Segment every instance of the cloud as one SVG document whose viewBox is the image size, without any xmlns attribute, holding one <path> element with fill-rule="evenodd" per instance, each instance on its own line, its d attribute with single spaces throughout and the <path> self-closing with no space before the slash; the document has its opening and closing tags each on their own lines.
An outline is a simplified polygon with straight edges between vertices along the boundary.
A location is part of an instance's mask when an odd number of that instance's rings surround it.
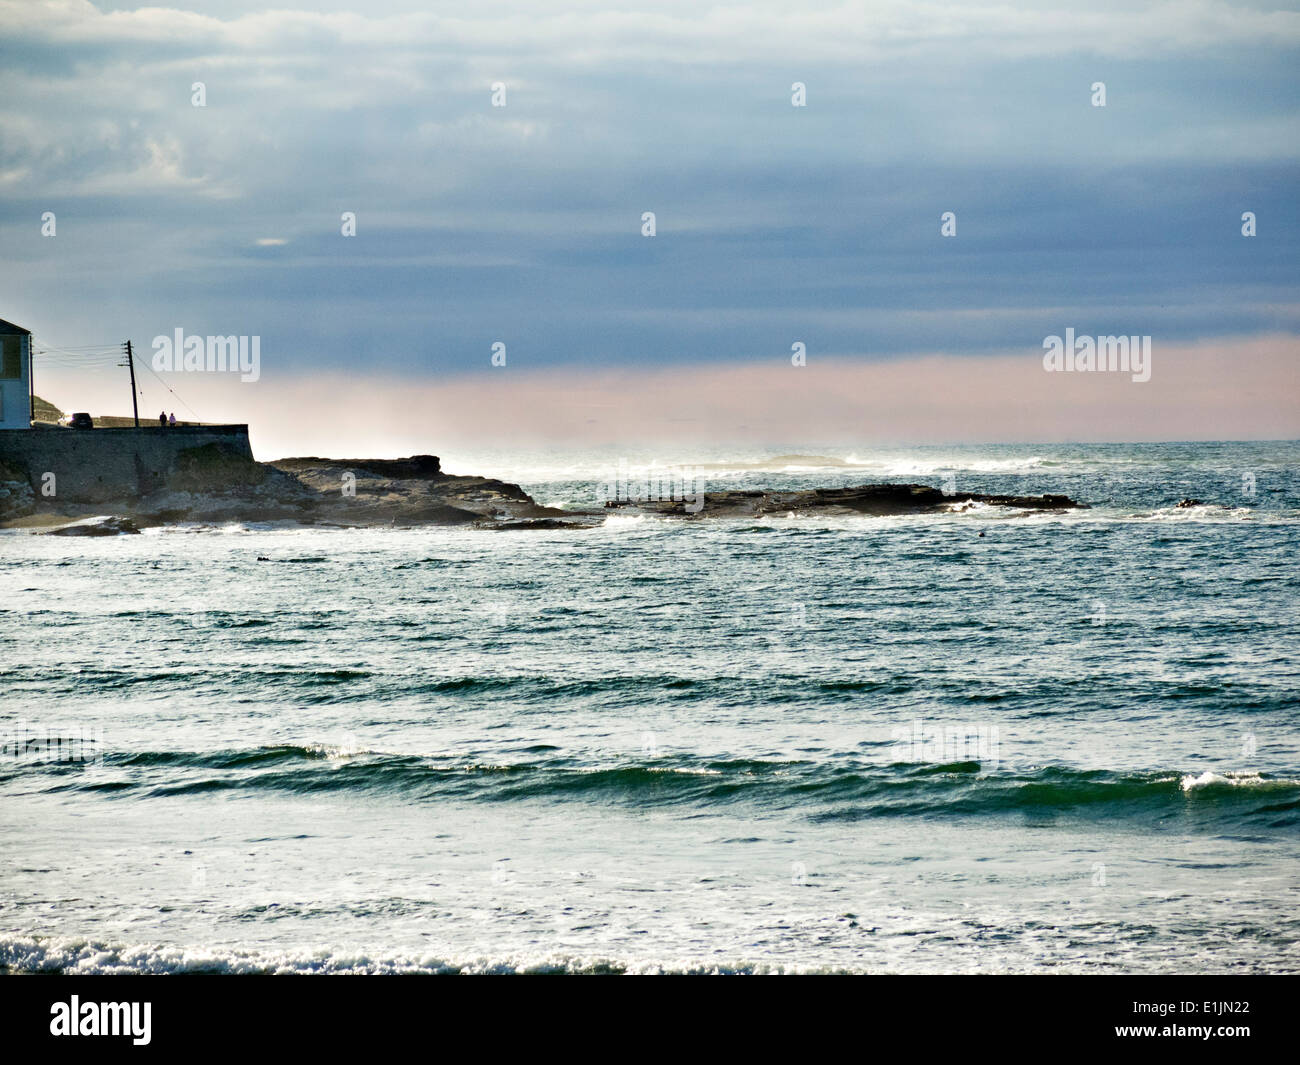
<svg viewBox="0 0 1300 1065">
<path fill-rule="evenodd" d="M 445 382 L 478 372 L 493 341 L 508 343 L 513 368 L 565 374 L 749 362 L 803 340 L 818 359 L 869 362 L 936 351 L 970 358 L 1029 348 L 1049 332 L 1150 333 L 1165 343 L 1300 332 L 1293 247 L 1300 234 L 1300 98 L 1294 73 L 1300 36 L 1296 13 L 1222 3 L 829 3 L 542 5 L 490 0 L 442 14 L 412 2 L 306 4 L 319 10 L 267 11 L 253 0 L 109 10 L 78 0 L 0 2 L 0 311 L 61 345 L 148 338 L 181 327 L 195 333 L 259 335 L 277 371 Z M 940 237 L 941 212 L 957 213 L 958 236 Z M 792 81 L 808 84 L 808 107 L 791 107 Z M 1240 215 L 1256 212 L 1260 235 L 1242 238 Z M 1090 105 L 1094 80 L 1107 81 L 1108 107 Z M 492 107 L 490 84 L 507 83 L 508 106 Z M 658 235 L 641 237 L 642 212 L 656 212 Z M 58 237 L 40 235 L 44 212 L 58 214 Z M 340 234 L 342 213 L 356 213 L 356 237 Z M 206 107 L 191 106 L 193 82 L 205 82 Z"/>
<path fill-rule="evenodd" d="M 0 17 L 19 40 L 68 46 L 113 42 L 283 53 L 343 42 L 360 49 L 426 45 L 496 55 L 529 51 L 545 52 L 556 62 L 622 63 L 634 59 L 738 63 L 799 53 L 817 61 L 879 55 L 893 59 L 924 47 L 977 49 L 992 55 L 1031 56 L 1088 51 L 1102 55 L 1145 56 L 1241 44 L 1292 45 L 1300 42 L 1300 15 L 1294 12 L 1209 0 L 1071 5 L 1048 3 L 918 3 L 907 0 L 871 0 L 791 6 L 774 0 L 751 0 L 702 8 L 691 0 L 661 0 L 653 5 L 612 8 L 596 0 L 543 9 L 526 2 L 478 4 L 447 16 L 399 4 L 367 3 L 365 12 L 281 10 L 236 13 L 224 18 L 161 6 L 103 13 L 87 0 L 7 0 L 0 4 Z"/>
</svg>

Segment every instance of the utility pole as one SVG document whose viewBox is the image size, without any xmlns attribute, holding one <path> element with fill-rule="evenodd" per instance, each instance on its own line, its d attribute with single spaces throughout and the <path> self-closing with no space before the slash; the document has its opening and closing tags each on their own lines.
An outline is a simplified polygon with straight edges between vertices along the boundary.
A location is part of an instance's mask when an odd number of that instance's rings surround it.
<svg viewBox="0 0 1300 1065">
<path fill-rule="evenodd" d="M 134 423 L 137 430 L 140 426 L 138 411 L 138 399 L 134 371 L 132 342 L 129 340 L 125 342 L 126 353 L 128 360 L 128 366 L 130 374 L 133 404 Z"/>
</svg>

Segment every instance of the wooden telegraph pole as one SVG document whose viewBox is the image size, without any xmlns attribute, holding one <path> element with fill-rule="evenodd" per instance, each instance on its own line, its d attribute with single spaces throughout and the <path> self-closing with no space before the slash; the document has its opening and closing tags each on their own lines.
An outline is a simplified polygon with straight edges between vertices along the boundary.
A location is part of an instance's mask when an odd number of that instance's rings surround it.
<svg viewBox="0 0 1300 1065">
<path fill-rule="evenodd" d="M 135 428 L 139 429 L 140 425 L 138 411 L 138 399 L 133 362 L 133 353 L 132 342 L 129 340 L 125 342 L 125 348 L 130 376 L 132 395 L 134 420 Z"/>
</svg>

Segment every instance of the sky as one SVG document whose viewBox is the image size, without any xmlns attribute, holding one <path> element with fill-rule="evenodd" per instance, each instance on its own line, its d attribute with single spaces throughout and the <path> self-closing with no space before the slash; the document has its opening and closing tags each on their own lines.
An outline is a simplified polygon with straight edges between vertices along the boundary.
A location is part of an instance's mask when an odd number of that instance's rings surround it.
<svg viewBox="0 0 1300 1065">
<path fill-rule="evenodd" d="M 1164 3 L 709 3 L 385 2 L 178 3 L 152 7 L 82 0 L 0 0 L 0 316 L 32 329 L 41 347 L 68 349 L 131 340 L 146 363 L 160 334 L 259 336 L 258 380 L 194 371 L 141 372 L 142 414 L 250 423 L 257 455 L 438 452 L 445 445 L 525 443 L 616 444 L 690 439 L 790 444 L 1300 437 L 1300 204 L 1300 14 L 1292 7 L 1199 0 Z M 66 410 L 129 411 L 126 371 L 56 354 L 36 356 L 37 392 Z M 1152 378 L 1044 371 L 1044 338 L 1075 334 L 1151 336 Z"/>
</svg>

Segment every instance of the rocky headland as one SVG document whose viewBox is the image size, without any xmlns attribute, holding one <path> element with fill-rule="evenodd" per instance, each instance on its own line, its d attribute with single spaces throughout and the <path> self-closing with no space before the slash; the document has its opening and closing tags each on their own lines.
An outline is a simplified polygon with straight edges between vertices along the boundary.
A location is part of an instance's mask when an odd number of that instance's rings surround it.
<svg viewBox="0 0 1300 1065">
<path fill-rule="evenodd" d="M 105 535 L 176 523 L 277 522 L 346 527 L 481 524 L 493 526 L 566 517 L 567 512 L 539 506 L 519 486 L 493 479 L 444 473 L 437 457 L 425 455 L 395 460 L 294 458 L 262 463 L 210 446 L 188 452 L 162 487 L 138 498 L 89 503 L 46 498 L 17 472 L 0 468 L 0 527 L 68 526 L 51 530 L 64 535 Z"/>
<path fill-rule="evenodd" d="M 262 463 L 211 445 L 187 452 L 162 487 L 139 498 L 76 504 L 42 496 L 20 472 L 0 466 L 0 527 L 29 528 L 70 536 L 118 535 L 174 523 L 278 522 L 339 527 L 462 525 L 501 530 L 583 528 L 599 525 L 612 510 L 696 520 L 703 518 L 751 518 L 794 513 L 891 515 L 933 512 L 981 503 L 1014 508 L 1027 513 L 1085 507 L 1063 495 L 1019 496 L 967 494 L 945 495 L 937 488 L 916 484 L 876 484 L 847 488 L 796 490 L 727 490 L 704 493 L 690 500 L 615 500 L 589 509 L 563 510 L 541 506 L 518 485 L 494 479 L 446 473 L 436 456 L 420 455 L 399 459 L 334 459 L 305 456 Z"/>
</svg>

